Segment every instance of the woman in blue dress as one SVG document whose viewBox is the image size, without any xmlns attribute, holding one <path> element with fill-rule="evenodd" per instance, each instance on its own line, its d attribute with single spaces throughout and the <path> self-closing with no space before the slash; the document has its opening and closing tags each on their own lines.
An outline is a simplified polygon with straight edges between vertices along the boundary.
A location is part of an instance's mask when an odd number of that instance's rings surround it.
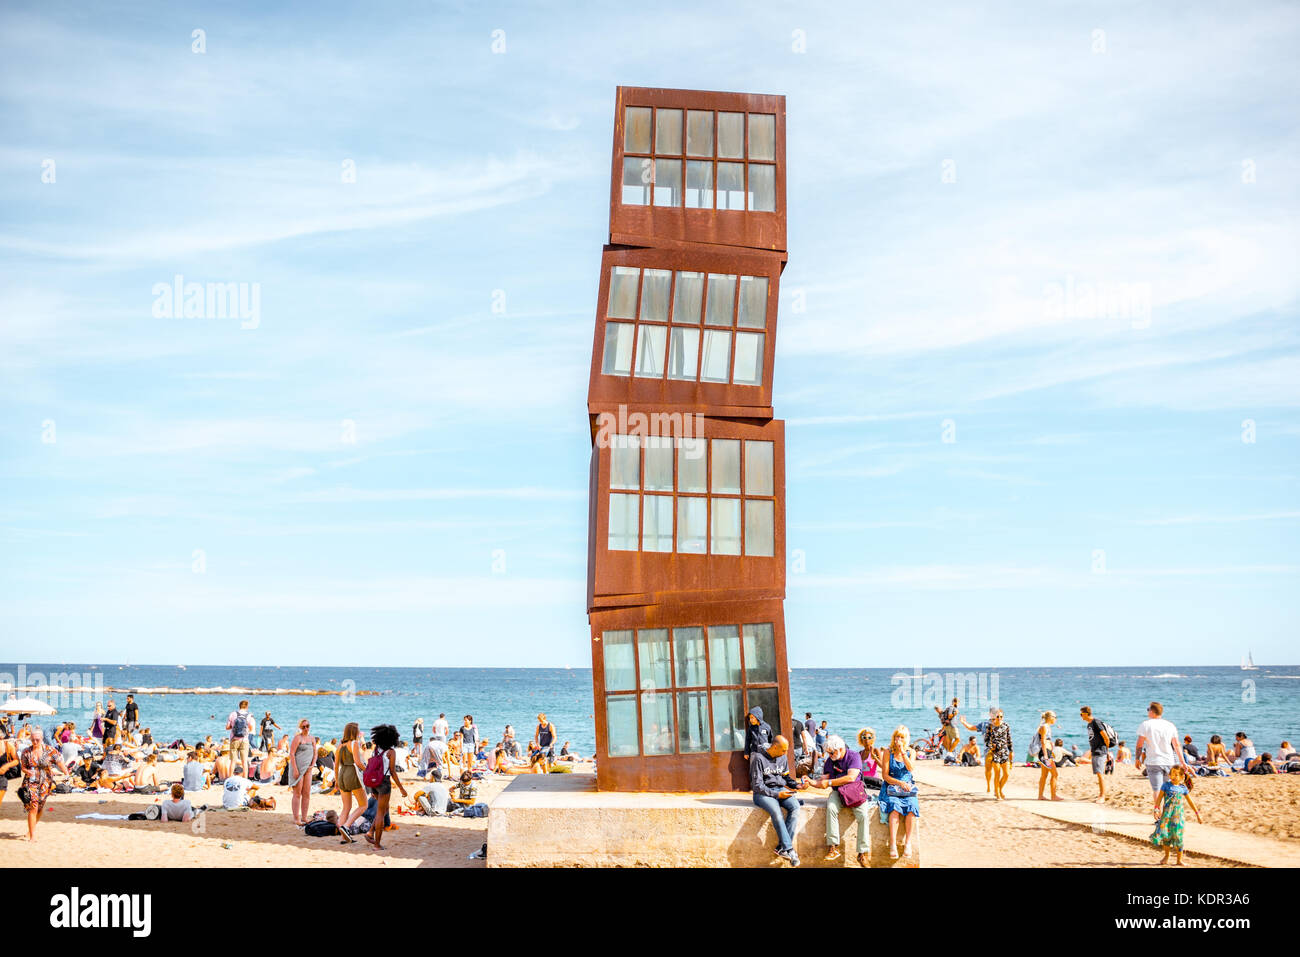
<svg viewBox="0 0 1300 957">
<path fill-rule="evenodd" d="M 906 819 L 903 855 L 910 858 L 913 854 L 912 847 L 919 818 L 919 805 L 912 770 L 913 755 L 910 749 L 910 734 L 907 726 L 900 726 L 893 731 L 886 765 L 882 768 L 883 784 L 880 794 L 879 803 L 882 823 L 887 820 L 889 828 L 889 859 L 898 860 L 897 835 L 900 816 Z"/>
</svg>

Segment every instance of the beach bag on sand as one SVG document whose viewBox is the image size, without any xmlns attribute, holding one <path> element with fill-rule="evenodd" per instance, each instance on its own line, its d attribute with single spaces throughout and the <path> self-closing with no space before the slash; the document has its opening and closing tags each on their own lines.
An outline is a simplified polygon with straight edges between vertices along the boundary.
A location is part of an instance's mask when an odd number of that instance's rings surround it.
<svg viewBox="0 0 1300 957">
<path fill-rule="evenodd" d="M 384 756 L 382 752 L 377 751 L 368 761 L 365 767 L 363 775 L 363 785 L 368 788 L 377 788 L 381 786 L 384 780 Z"/>
</svg>

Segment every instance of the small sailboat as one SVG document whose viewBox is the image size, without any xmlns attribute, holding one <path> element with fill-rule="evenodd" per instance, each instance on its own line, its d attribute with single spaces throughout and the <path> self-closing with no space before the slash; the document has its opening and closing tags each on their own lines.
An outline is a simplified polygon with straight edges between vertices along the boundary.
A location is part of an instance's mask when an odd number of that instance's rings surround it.
<svg viewBox="0 0 1300 957">
<path fill-rule="evenodd" d="M 1253 655 L 1249 650 L 1247 654 L 1241 661 L 1241 670 L 1258 670 L 1258 666 L 1253 661 Z"/>
</svg>

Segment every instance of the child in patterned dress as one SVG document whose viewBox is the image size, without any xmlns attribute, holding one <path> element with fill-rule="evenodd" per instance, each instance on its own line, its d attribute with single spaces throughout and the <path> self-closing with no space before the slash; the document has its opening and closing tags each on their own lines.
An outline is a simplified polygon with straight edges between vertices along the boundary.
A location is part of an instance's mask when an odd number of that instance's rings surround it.
<svg viewBox="0 0 1300 957">
<path fill-rule="evenodd" d="M 1164 854 L 1160 864 L 1168 864 L 1171 850 L 1176 850 L 1176 865 L 1183 865 L 1184 824 L 1183 817 L 1183 803 L 1191 808 L 1199 824 L 1203 822 L 1190 794 L 1193 782 L 1181 766 L 1175 766 L 1170 770 L 1169 781 L 1162 786 L 1158 796 L 1158 817 L 1156 829 L 1151 836 L 1152 845 L 1164 848 Z"/>
</svg>

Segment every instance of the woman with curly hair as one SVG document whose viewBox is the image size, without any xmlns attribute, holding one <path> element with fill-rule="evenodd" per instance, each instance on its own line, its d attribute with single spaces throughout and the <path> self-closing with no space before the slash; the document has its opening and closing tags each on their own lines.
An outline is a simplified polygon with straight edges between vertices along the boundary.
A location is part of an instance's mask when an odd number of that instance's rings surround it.
<svg viewBox="0 0 1300 957">
<path fill-rule="evenodd" d="M 366 841 L 376 850 L 383 850 L 382 843 L 383 823 L 388 813 L 391 797 L 392 785 L 396 784 L 403 797 L 407 797 L 408 793 L 399 778 L 395 750 L 400 740 L 399 734 L 395 726 L 388 724 L 373 727 L 370 737 L 375 749 L 372 761 L 379 757 L 382 764 L 382 779 L 378 785 L 367 789 L 376 799 L 376 813 L 370 830 L 365 836 Z"/>
</svg>

